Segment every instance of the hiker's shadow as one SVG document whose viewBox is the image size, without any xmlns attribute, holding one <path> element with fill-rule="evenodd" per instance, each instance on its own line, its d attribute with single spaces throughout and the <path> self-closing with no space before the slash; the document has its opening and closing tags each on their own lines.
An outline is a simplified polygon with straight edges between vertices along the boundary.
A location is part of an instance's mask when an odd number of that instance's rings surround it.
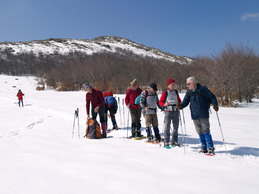
<svg viewBox="0 0 259 194">
<path fill-rule="evenodd" d="M 123 130 L 127 130 L 131 131 L 131 127 L 121 127 L 118 129 Z"/>
<path fill-rule="evenodd" d="M 195 138 L 187 136 L 182 136 L 187 138 L 185 139 L 187 140 L 185 140 L 187 144 L 200 144 L 200 142 L 199 138 Z M 224 145 L 224 142 L 222 141 L 213 140 L 213 143 L 216 145 Z M 237 144 L 233 143 L 225 142 L 226 145 L 235 145 Z M 180 135 L 179 139 L 180 137 L 180 141 L 182 137 Z"/>
<path fill-rule="evenodd" d="M 228 148 L 227 152 L 228 153 L 235 156 L 252 156 L 259 157 L 259 148 L 251 147 L 233 147 L 233 149 L 229 150 Z M 199 138 L 195 138 L 189 137 L 187 135 L 186 139 L 186 143 L 190 145 L 193 149 L 199 149 L 200 147 L 200 143 Z M 217 145 L 224 146 L 224 142 L 223 141 L 219 141 L 215 140 L 214 143 L 215 147 L 217 147 Z M 230 147 L 236 145 L 235 143 L 225 142 L 225 145 L 228 147 Z M 225 149 L 218 152 L 216 148 L 215 153 L 226 153 Z M 197 145 L 198 143 L 198 147 Z"/>
<path fill-rule="evenodd" d="M 229 154 L 237 156 L 252 156 L 259 157 L 259 148 L 249 147 L 237 147 L 229 151 L 227 151 Z M 225 151 L 220 151 L 217 153 L 225 153 Z"/>
<path fill-rule="evenodd" d="M 252 156 L 259 157 L 259 148 L 251 147 L 234 147 L 237 144 L 229 142 L 225 142 L 225 145 L 228 147 L 234 146 L 232 150 L 227 149 L 227 153 L 228 153 L 235 156 Z M 194 138 L 187 135 L 188 136 L 182 136 L 179 134 L 178 140 L 180 144 L 184 142 L 186 144 L 188 144 L 191 148 L 195 149 L 199 149 L 200 147 L 200 142 L 199 138 Z M 224 142 L 223 141 L 213 140 L 215 147 L 220 146 L 224 146 Z M 217 151 L 217 148 L 215 151 L 216 155 L 218 153 L 226 153 L 225 149 L 220 151 Z M 127 130 L 131 131 L 131 128 L 127 127 L 123 127 L 125 128 L 121 128 L 121 130 Z M 163 138 L 164 134 L 162 133 L 160 133 Z M 172 137 L 172 134 L 169 135 Z"/>
</svg>

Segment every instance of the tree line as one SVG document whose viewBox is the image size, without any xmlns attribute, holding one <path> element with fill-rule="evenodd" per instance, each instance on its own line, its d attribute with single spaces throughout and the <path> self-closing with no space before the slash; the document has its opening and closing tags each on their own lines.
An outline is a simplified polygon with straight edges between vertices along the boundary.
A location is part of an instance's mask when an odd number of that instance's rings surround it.
<svg viewBox="0 0 259 194">
<path fill-rule="evenodd" d="M 186 89 L 185 84 L 187 77 L 194 76 L 204 85 L 210 88 L 216 95 L 222 105 L 229 106 L 234 106 L 234 102 L 245 100 L 250 103 L 252 99 L 258 92 L 259 82 L 259 57 L 253 49 L 247 46 L 229 44 L 218 54 L 194 58 L 190 64 L 173 62 L 165 60 L 137 55 L 130 51 L 121 49 L 116 53 L 105 52 L 88 55 L 83 53 L 75 52 L 65 55 L 61 55 L 57 53 L 49 55 L 29 53 L 23 53 L 15 55 L 9 50 L 2 51 L 0 54 L 0 72 L 11 75 L 34 75 L 40 78 L 40 84 L 58 90 L 67 91 L 78 90 L 82 89 L 82 85 L 87 82 L 91 83 L 96 87 L 104 91 L 111 90 L 115 93 L 125 93 L 130 81 L 137 77 L 140 86 L 144 87 L 153 82 L 157 83 L 160 90 L 166 87 L 166 82 L 167 78 L 174 78 L 177 82 L 179 86 L 179 90 Z"/>
</svg>

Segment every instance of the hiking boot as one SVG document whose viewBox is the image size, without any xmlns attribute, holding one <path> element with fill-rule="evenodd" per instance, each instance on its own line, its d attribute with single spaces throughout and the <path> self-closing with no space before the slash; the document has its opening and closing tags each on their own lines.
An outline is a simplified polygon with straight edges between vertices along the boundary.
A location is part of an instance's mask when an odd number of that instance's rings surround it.
<svg viewBox="0 0 259 194">
<path fill-rule="evenodd" d="M 199 151 L 199 153 L 208 153 L 208 152 L 207 148 L 201 148 Z"/>
<path fill-rule="evenodd" d="M 119 130 L 118 126 L 113 126 L 113 130 Z"/>
<path fill-rule="evenodd" d="M 164 147 L 166 147 L 170 146 L 169 143 L 170 142 L 164 142 Z"/>
<path fill-rule="evenodd" d="M 153 141 L 153 143 L 160 143 L 161 141 L 161 139 L 156 139 L 156 137 Z"/>
<path fill-rule="evenodd" d="M 180 146 L 177 142 L 172 142 L 173 143 L 170 145 L 175 146 L 181 147 Z"/>
<path fill-rule="evenodd" d="M 135 128 L 132 128 L 131 133 L 132 134 L 131 137 L 132 138 L 138 137 L 136 135 Z"/>
<path fill-rule="evenodd" d="M 216 149 L 212 147 L 213 148 L 209 148 L 207 153 L 210 154 L 215 154 L 214 150 Z"/>
<path fill-rule="evenodd" d="M 153 136 L 151 136 L 147 138 L 147 142 L 153 142 Z"/>
<path fill-rule="evenodd" d="M 136 135 L 136 137 L 142 137 L 141 132 L 140 130 L 137 130 Z"/>
<path fill-rule="evenodd" d="M 106 131 L 103 131 L 102 133 L 102 137 L 105 138 L 107 138 L 107 134 Z"/>
<path fill-rule="evenodd" d="M 153 143 L 153 138 L 152 137 L 148 137 L 146 143 Z"/>
<path fill-rule="evenodd" d="M 159 136 L 160 137 L 155 137 L 153 140 L 154 143 L 160 143 L 161 141 L 161 137 Z"/>
</svg>

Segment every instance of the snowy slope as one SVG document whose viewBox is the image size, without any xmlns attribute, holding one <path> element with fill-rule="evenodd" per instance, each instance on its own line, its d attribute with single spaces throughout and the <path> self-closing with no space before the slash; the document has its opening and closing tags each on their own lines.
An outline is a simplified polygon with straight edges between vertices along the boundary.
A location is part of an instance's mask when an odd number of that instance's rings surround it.
<svg viewBox="0 0 259 194">
<path fill-rule="evenodd" d="M 181 57 L 166 53 L 156 49 L 142 45 L 136 43 L 127 39 L 118 37 L 105 36 L 103 37 L 99 37 L 92 40 L 87 40 L 65 39 L 53 39 L 36 41 L 24 42 L 8 42 L 0 43 L 0 54 L 0 58 L 6 58 L 1 52 L 4 52 L 5 49 L 17 55 L 23 53 L 33 53 L 37 55 L 40 53 L 47 55 L 58 53 L 62 55 L 65 55 L 71 52 L 81 52 L 90 55 L 94 53 L 103 52 L 121 52 L 117 49 L 120 49 L 133 52 L 134 54 L 139 55 L 146 57 L 151 57 L 155 58 L 168 60 L 174 62 L 184 63 L 184 64 L 188 63 L 192 60 L 186 57 Z"/>
<path fill-rule="evenodd" d="M 259 177 L 259 133 L 258 129 L 259 107 L 259 99 L 249 105 L 245 105 L 240 108 L 220 108 L 219 114 L 226 142 L 227 154 L 224 147 L 216 116 L 213 110 L 211 117 L 211 127 L 216 149 L 216 156 L 210 157 L 197 153 L 198 139 L 193 126 L 188 108 L 184 109 L 187 133 L 186 155 L 183 147 L 167 150 L 156 145 L 147 144 L 142 141 L 127 140 L 128 113 L 120 102 L 120 110 L 117 115 L 118 124 L 122 126 L 122 130 L 113 131 L 108 135 L 112 138 L 97 140 L 82 139 L 85 129 L 85 92 L 71 92 L 35 91 L 35 81 L 33 77 L 16 77 L 0 75 L 0 151 L 1 155 L 0 166 L 0 193 L 7 194 L 20 193 L 33 194 L 38 193 L 51 194 L 56 193 L 65 194 L 75 193 L 79 194 L 88 193 L 188 193 L 232 193 L 239 194 L 243 193 L 256 194 L 259 189 L 258 181 Z M 79 107 L 80 138 L 79 139 L 76 126 L 73 140 L 72 134 L 74 110 Z M 25 107 L 19 108 L 16 102 L 16 93 L 19 88 L 25 93 Z M 163 114 L 159 112 L 160 130 L 163 126 Z M 121 100 L 125 95 L 116 95 Z M 144 119 L 141 123 L 144 127 Z"/>
</svg>

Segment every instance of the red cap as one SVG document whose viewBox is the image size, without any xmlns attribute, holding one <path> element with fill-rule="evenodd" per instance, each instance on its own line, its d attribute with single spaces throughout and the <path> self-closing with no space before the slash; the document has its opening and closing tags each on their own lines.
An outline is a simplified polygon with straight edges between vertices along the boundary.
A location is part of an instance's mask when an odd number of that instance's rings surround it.
<svg viewBox="0 0 259 194">
<path fill-rule="evenodd" d="M 175 80 L 171 78 L 169 78 L 167 82 L 167 85 L 170 85 L 171 83 L 175 83 Z"/>
</svg>

